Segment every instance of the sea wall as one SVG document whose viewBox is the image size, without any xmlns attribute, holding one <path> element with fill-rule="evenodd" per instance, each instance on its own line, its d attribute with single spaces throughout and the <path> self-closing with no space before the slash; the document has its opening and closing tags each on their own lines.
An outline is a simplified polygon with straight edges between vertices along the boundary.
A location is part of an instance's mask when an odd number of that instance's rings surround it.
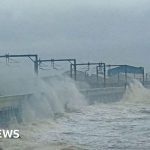
<svg viewBox="0 0 150 150">
<path fill-rule="evenodd" d="M 28 99 L 32 95 L 30 94 L 23 94 L 21 95 L 14 95 L 4 96 L 0 96 L 0 127 L 6 126 L 5 127 L 10 123 L 10 122 L 16 120 L 14 121 L 21 122 L 22 120 L 22 101 Z"/>
<path fill-rule="evenodd" d="M 30 105 L 31 102 L 31 108 L 32 106 L 37 108 L 38 107 L 39 109 L 36 110 L 41 111 L 41 108 L 39 108 L 36 104 L 41 106 L 42 107 L 43 104 L 45 110 L 46 108 L 46 106 L 44 104 L 45 100 L 41 93 L 40 95 L 43 97 L 41 97 L 38 102 L 38 99 L 34 97 L 34 94 L 23 94 L 19 95 L 1 96 L 0 97 L 0 126 L 10 124 L 15 118 L 15 121 L 19 122 L 23 122 L 22 121 L 24 115 L 22 115 L 24 111 L 31 110 L 23 107 L 27 107 L 27 103 L 28 104 Z M 122 97 L 125 91 L 125 88 L 123 87 L 111 87 L 109 88 L 102 88 L 88 89 L 80 90 L 80 91 L 85 97 L 86 101 L 88 101 L 88 104 L 92 104 L 96 102 L 102 102 L 106 103 L 110 102 L 119 101 Z M 75 96 L 73 100 L 74 101 L 78 101 L 76 100 L 83 98 L 79 96 Z M 49 97 L 50 101 L 55 101 L 54 97 L 52 95 Z M 68 103 L 68 100 L 66 104 L 64 104 L 65 107 Z M 41 101 L 41 103 L 37 103 L 40 101 Z M 53 104 L 54 105 L 53 103 L 49 103 L 49 104 Z M 33 110 L 36 108 L 32 108 Z M 76 93 L 71 93 L 74 94 Z M 71 99 L 73 98 L 68 98 Z M 34 103 L 32 102 L 35 101 Z M 80 106 L 79 104 L 78 107 Z M 52 107 L 51 105 L 50 107 Z M 61 99 L 60 100 L 61 102 Z"/>
<path fill-rule="evenodd" d="M 106 88 L 101 88 L 87 89 L 81 90 L 81 92 L 88 100 L 90 105 L 91 104 L 92 104 L 96 102 L 106 102 L 104 103 L 118 101 L 122 98 L 125 91 L 125 87 L 108 87 Z"/>
</svg>

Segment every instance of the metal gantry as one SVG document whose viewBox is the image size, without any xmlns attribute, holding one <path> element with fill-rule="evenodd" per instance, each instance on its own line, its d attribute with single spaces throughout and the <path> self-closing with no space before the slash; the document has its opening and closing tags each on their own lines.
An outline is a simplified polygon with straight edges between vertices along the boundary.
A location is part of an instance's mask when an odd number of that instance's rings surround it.
<svg viewBox="0 0 150 150">
<path fill-rule="evenodd" d="M 91 62 L 85 63 L 77 63 L 76 59 L 39 59 L 37 54 L 30 54 L 18 55 L 14 55 L 6 54 L 4 55 L 0 55 L 0 58 L 6 58 L 6 61 L 9 62 L 9 58 L 22 58 L 26 57 L 30 59 L 34 64 L 34 71 L 37 75 L 38 74 L 39 66 L 41 63 L 46 62 L 51 62 L 54 66 L 54 62 L 69 62 L 70 64 L 70 77 L 75 79 L 74 80 L 78 79 L 77 78 L 77 67 L 80 66 L 88 66 L 88 70 L 87 68 L 86 72 L 88 71 L 90 66 L 92 65 L 93 66 L 95 65 L 96 66 L 96 70 L 97 82 L 99 79 L 99 75 L 101 70 L 103 71 L 104 85 L 105 87 L 106 83 L 106 67 L 119 67 L 123 66 L 124 67 L 125 79 L 125 85 L 126 85 L 128 81 L 127 74 L 128 73 L 127 68 L 128 65 L 105 65 L 107 64 L 100 62 L 102 63 L 89 63 Z M 144 85 L 144 67 L 140 67 L 143 69 L 142 71 L 143 79 L 143 83 Z M 119 81 L 119 73 L 118 75 L 118 83 Z"/>
<path fill-rule="evenodd" d="M 5 59 L 9 61 L 9 58 L 21 58 L 25 57 L 30 58 L 30 59 L 34 64 L 34 71 L 37 75 L 38 73 L 38 55 L 36 54 L 32 54 L 18 55 L 14 55 L 7 54 L 3 55 L 0 55 L 0 58 L 7 58 Z"/>
<path fill-rule="evenodd" d="M 98 77 L 99 71 L 98 71 L 102 66 L 104 73 L 104 85 L 105 87 L 106 79 L 106 74 L 105 63 L 93 63 L 87 62 L 89 63 L 80 63 L 76 64 L 78 63 L 75 64 L 76 68 L 75 66 L 76 70 L 77 70 L 77 66 L 88 66 L 88 69 L 85 71 L 88 71 L 90 66 L 93 65 L 91 66 L 96 66 L 96 68 L 97 72 L 96 70 L 97 75 L 97 79 L 98 81 Z"/>
<path fill-rule="evenodd" d="M 44 62 L 52 62 L 50 63 L 59 62 L 69 62 L 70 64 L 70 77 L 73 78 L 73 71 L 74 73 L 74 80 L 76 80 L 76 59 L 39 59 L 38 61 L 39 65 Z"/>
<path fill-rule="evenodd" d="M 106 64 L 104 63 L 100 63 L 97 67 L 96 65 L 96 70 L 97 82 L 99 79 L 99 70 L 100 72 L 102 68 L 103 71 L 103 75 L 104 81 L 104 88 L 106 85 Z"/>
</svg>

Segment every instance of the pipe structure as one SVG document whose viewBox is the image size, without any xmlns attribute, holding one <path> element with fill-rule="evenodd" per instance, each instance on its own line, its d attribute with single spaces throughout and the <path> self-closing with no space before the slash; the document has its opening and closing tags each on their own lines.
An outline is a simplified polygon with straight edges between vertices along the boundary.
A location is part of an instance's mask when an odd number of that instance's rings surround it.
<svg viewBox="0 0 150 150">
<path fill-rule="evenodd" d="M 98 75 L 99 75 L 99 71 L 102 67 L 103 69 L 103 74 L 104 72 L 103 76 L 104 82 L 104 88 L 106 85 L 106 67 L 105 63 L 101 63 L 97 66 L 96 67 L 96 68 L 97 82 L 99 80 Z"/>
<path fill-rule="evenodd" d="M 93 65 L 98 66 L 103 66 L 104 70 L 104 83 L 105 85 L 106 77 L 106 72 L 105 63 L 97 63 L 93 62 L 95 63 L 91 62 L 93 63 L 87 62 L 89 63 L 77 63 L 79 64 L 75 63 L 75 68 L 77 71 L 77 66 L 88 66 L 88 67 L 92 65 L 93 67 Z M 73 65 L 72 64 L 72 66 L 73 66 Z"/>
<path fill-rule="evenodd" d="M 38 55 L 36 54 L 32 54 L 18 55 L 13 55 L 8 54 L 4 55 L 0 55 L 0 58 L 7 58 L 5 59 L 14 58 L 21 58 L 26 57 L 30 58 L 33 63 L 34 61 L 34 71 L 38 76 Z M 34 59 L 33 60 L 33 58 L 34 58 Z"/>
<path fill-rule="evenodd" d="M 145 79 L 145 75 L 144 66 L 143 68 L 143 84 L 144 86 Z"/>
<path fill-rule="evenodd" d="M 76 59 L 40 59 L 38 60 L 39 64 L 39 65 L 44 62 L 53 62 L 51 63 L 58 62 L 67 62 L 65 61 L 70 62 L 70 77 L 73 78 L 73 71 L 74 73 L 74 80 L 76 80 Z M 72 68 L 72 66 L 73 66 L 73 67 Z"/>
</svg>

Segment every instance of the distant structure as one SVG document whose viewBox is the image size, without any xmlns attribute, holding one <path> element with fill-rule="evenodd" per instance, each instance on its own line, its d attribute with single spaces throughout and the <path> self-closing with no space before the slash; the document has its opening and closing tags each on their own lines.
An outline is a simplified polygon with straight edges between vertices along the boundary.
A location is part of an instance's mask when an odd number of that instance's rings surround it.
<svg viewBox="0 0 150 150">
<path fill-rule="evenodd" d="M 71 58 L 63 59 L 65 58 L 59 59 L 40 59 L 38 55 L 37 54 L 33 54 L 15 55 L 6 54 L 4 55 L 0 55 L 0 59 L 3 58 L 7 59 L 6 60 L 6 63 L 10 63 L 9 60 L 9 59 L 14 58 L 29 58 L 29 60 L 33 62 L 34 66 L 34 71 L 38 76 L 39 69 L 44 70 L 43 66 L 42 68 L 42 63 L 50 63 L 52 68 L 57 70 L 57 68 L 55 66 L 55 62 L 59 62 L 62 66 L 62 63 L 67 62 L 69 62 L 70 67 L 70 71 L 63 74 L 68 75 L 76 81 L 81 81 L 86 82 L 94 87 L 98 87 L 115 86 L 119 86 L 126 85 L 129 83 L 130 79 L 132 80 L 133 78 L 139 80 L 144 84 L 144 81 L 149 82 L 150 82 L 149 76 L 150 76 L 148 73 L 144 75 L 144 67 L 138 67 L 126 65 L 120 65 L 116 64 L 112 65 L 113 64 L 107 65 L 106 63 L 102 62 L 96 62 L 90 63 L 92 62 L 82 63 L 77 63 L 76 59 L 74 58 L 69 59 Z M 82 69 L 82 71 L 77 70 L 79 69 Z M 83 67 L 85 68 L 81 68 L 82 67 Z"/>
<path fill-rule="evenodd" d="M 108 76 L 110 77 L 118 75 L 116 76 L 118 76 L 118 80 L 119 80 L 119 76 L 124 74 L 126 79 L 129 78 L 135 78 L 143 81 L 144 83 L 144 67 L 138 67 L 126 65 L 117 65 L 119 66 L 111 69 L 108 69 Z"/>
</svg>

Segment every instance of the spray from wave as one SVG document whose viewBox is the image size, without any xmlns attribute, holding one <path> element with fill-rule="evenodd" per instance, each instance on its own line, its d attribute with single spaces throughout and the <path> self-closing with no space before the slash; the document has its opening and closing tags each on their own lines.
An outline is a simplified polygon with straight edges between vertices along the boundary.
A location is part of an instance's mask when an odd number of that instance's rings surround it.
<svg viewBox="0 0 150 150">
<path fill-rule="evenodd" d="M 22 102 L 24 107 L 23 110 L 23 117 L 25 121 L 29 121 L 36 118 L 40 119 L 50 117 L 48 118 L 53 118 L 57 115 L 59 115 L 69 111 L 69 112 L 74 111 L 79 109 L 83 106 L 86 105 L 86 102 L 83 95 L 80 93 L 75 84 L 71 79 L 62 77 L 55 77 L 51 79 L 41 79 L 37 78 L 36 81 L 36 85 L 33 92 L 32 96 L 28 99 Z"/>
<path fill-rule="evenodd" d="M 127 88 L 122 100 L 124 101 L 122 102 L 129 103 L 142 103 L 146 104 L 144 103 L 150 104 L 150 89 L 145 88 L 142 84 L 142 83 L 136 80 L 133 80 L 127 87 Z"/>
<path fill-rule="evenodd" d="M 23 121 L 23 122 L 27 122 L 50 118 L 54 118 L 54 117 L 62 115 L 64 113 L 70 111 L 68 112 L 74 111 L 79 109 L 83 106 L 87 104 L 84 97 L 79 91 L 74 81 L 67 77 L 62 76 L 46 77 L 45 78 L 35 77 L 23 76 L 22 78 L 20 74 L 16 75 L 2 77 L 6 80 L 2 80 L 1 85 L 0 91 L 1 95 L 5 97 L 10 96 L 10 101 L 9 101 L 13 106 L 14 99 L 16 104 L 16 98 L 21 109 L 21 113 L 20 111 Z M 20 97 L 19 101 L 16 95 L 23 95 L 25 96 Z M 13 118 L 13 122 L 14 122 L 18 119 Z M 11 97 L 12 94 L 12 99 Z"/>
<path fill-rule="evenodd" d="M 53 130 L 53 128 L 57 126 L 57 122 L 53 121 L 57 116 L 61 116 L 68 112 L 77 111 L 83 106 L 87 105 L 86 101 L 83 95 L 79 91 L 74 81 L 67 77 L 59 76 L 54 76 L 56 77 L 42 78 L 36 77 L 31 79 L 27 77 L 19 78 L 13 78 L 12 82 L 10 82 L 11 86 L 9 86 L 9 82 L 7 82 L 7 86 L 3 89 L 0 90 L 3 95 L 11 95 L 13 92 L 13 95 L 21 94 L 25 93 L 30 96 L 26 96 L 22 99 L 20 99 L 22 110 L 22 116 L 23 120 L 22 124 L 18 124 L 15 119 L 15 117 L 10 127 L 11 129 L 16 128 L 20 130 L 21 139 L 15 140 L 8 140 L 2 139 L 0 146 L 9 150 L 24 149 L 58 149 L 58 147 L 64 147 L 68 144 L 62 144 L 56 141 L 56 145 L 54 141 L 50 141 L 53 136 L 47 133 L 50 129 Z M 54 142 L 54 146 L 53 147 L 53 142 Z M 11 87 L 14 86 L 14 88 Z"/>
</svg>

